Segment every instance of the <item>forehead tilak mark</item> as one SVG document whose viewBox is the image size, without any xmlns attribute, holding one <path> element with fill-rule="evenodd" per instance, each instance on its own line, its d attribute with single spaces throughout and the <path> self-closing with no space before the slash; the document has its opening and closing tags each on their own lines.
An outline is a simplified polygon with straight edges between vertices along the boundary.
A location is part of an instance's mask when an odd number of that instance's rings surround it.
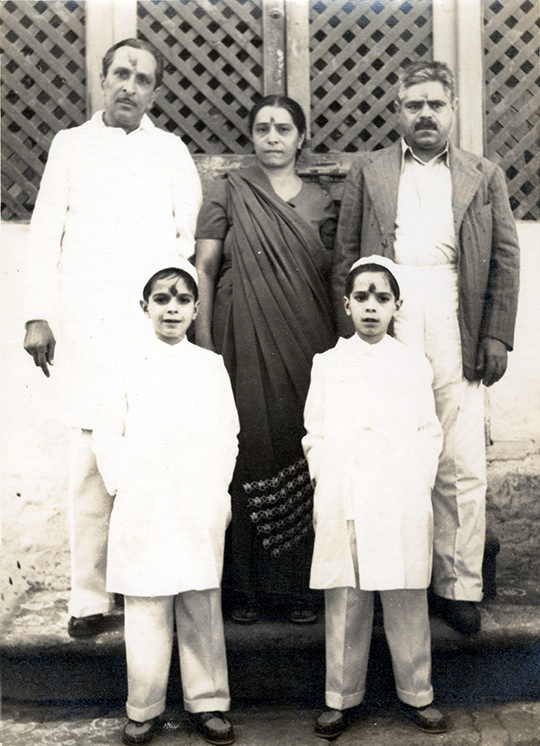
<svg viewBox="0 0 540 746">
<path fill-rule="evenodd" d="M 137 68 L 138 63 L 138 59 L 134 56 L 128 52 L 127 54 L 128 58 L 128 60 L 132 68 Z"/>
</svg>

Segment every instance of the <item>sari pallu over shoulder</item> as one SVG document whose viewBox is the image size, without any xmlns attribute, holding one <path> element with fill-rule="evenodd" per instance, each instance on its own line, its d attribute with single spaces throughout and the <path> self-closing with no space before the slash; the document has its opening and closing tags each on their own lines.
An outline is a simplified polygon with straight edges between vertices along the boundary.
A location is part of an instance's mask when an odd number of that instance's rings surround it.
<svg viewBox="0 0 540 746">
<path fill-rule="evenodd" d="M 303 433 L 303 410 L 308 389 L 313 355 L 331 347 L 336 340 L 327 288 L 321 270 L 328 258 L 328 251 L 323 245 L 316 230 L 298 215 L 293 207 L 274 194 L 264 174 L 256 168 L 228 176 L 228 200 L 233 234 L 231 243 L 232 309 L 226 324 L 222 353 L 231 375 L 241 424 L 239 457 L 236 482 L 242 486 L 246 499 L 246 508 L 265 546 L 275 554 L 292 545 L 311 529 L 312 490 L 301 444 Z"/>
</svg>

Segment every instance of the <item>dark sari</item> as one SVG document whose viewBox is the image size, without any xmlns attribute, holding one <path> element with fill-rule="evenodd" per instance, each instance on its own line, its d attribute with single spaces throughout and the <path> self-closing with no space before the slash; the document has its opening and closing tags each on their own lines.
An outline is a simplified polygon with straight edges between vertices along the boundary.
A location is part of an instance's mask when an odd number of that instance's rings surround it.
<svg viewBox="0 0 540 746">
<path fill-rule="evenodd" d="M 312 521 L 313 492 L 301 445 L 304 433 L 303 410 L 308 389 L 313 355 L 331 347 L 336 340 L 324 272 L 330 263 L 330 253 L 324 246 L 315 227 L 300 217 L 294 208 L 276 195 L 263 172 L 255 168 L 229 174 L 227 182 L 227 206 L 229 229 L 226 239 L 230 262 L 226 275 L 218 281 L 215 306 L 214 343 L 223 356 L 231 378 L 241 425 L 239 454 L 232 492 L 233 505 L 232 544 L 235 589 L 253 597 L 256 591 L 268 594 L 307 595 L 313 536 Z"/>
</svg>

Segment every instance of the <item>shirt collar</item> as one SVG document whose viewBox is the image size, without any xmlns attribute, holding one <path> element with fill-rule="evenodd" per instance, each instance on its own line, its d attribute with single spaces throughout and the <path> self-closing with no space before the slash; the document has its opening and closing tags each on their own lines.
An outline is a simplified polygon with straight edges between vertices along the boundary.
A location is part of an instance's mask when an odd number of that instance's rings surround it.
<svg viewBox="0 0 540 746">
<path fill-rule="evenodd" d="M 129 134 L 133 134 L 140 131 L 144 132 L 152 136 L 157 128 L 155 126 L 147 114 L 143 114 L 139 127 Z M 123 128 L 112 128 L 107 126 L 103 121 L 104 110 L 99 110 L 93 115 L 92 120 L 101 130 L 121 129 Z"/>
<path fill-rule="evenodd" d="M 387 334 L 377 343 L 371 344 L 362 339 L 356 332 L 353 337 L 364 353 L 370 353 L 374 354 L 384 352 L 388 347 L 392 345 L 392 338 Z"/>
<path fill-rule="evenodd" d="M 135 345 L 137 349 L 145 354 L 152 350 L 155 354 L 168 355 L 175 354 L 179 349 L 184 350 L 191 345 L 186 334 L 180 342 L 174 345 L 170 345 L 164 342 L 157 337 L 154 330 L 153 325 L 149 319 L 141 320 L 141 325 L 138 327 Z"/>
<path fill-rule="evenodd" d="M 410 147 L 406 142 L 404 138 L 401 139 L 402 157 L 401 172 L 403 172 L 406 162 L 412 159 L 425 167 L 426 163 L 417 158 Z M 449 145 L 447 140 L 445 148 L 442 153 L 441 153 L 433 159 L 429 163 L 436 161 L 442 161 L 447 166 L 449 166 Z"/>
<path fill-rule="evenodd" d="M 190 344 L 186 334 L 180 342 L 171 346 L 158 338 L 152 327 L 151 332 L 153 340 L 152 344 L 155 350 L 164 355 L 174 356 L 175 355 L 186 351 Z"/>
</svg>

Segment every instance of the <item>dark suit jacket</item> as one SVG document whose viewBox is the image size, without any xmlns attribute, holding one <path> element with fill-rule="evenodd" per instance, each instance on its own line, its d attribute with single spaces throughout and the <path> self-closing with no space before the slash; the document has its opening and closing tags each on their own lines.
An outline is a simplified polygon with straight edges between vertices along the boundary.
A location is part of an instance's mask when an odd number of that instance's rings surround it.
<svg viewBox="0 0 540 746">
<path fill-rule="evenodd" d="M 503 170 L 488 160 L 450 146 L 449 161 L 452 179 L 454 224 L 457 247 L 459 294 L 459 322 L 461 334 L 464 377 L 470 380 L 477 379 L 476 358 L 479 341 L 486 336 L 500 340 L 512 350 L 519 284 L 519 248 L 514 220 L 510 208 Z M 341 208 L 334 261 L 332 285 L 339 332 L 348 337 L 352 330 L 351 321 L 343 312 L 343 290 L 345 278 L 352 263 L 361 256 L 377 254 L 393 259 L 398 195 L 402 156 L 401 141 L 388 148 L 361 155 L 351 170 L 345 184 Z"/>
</svg>

